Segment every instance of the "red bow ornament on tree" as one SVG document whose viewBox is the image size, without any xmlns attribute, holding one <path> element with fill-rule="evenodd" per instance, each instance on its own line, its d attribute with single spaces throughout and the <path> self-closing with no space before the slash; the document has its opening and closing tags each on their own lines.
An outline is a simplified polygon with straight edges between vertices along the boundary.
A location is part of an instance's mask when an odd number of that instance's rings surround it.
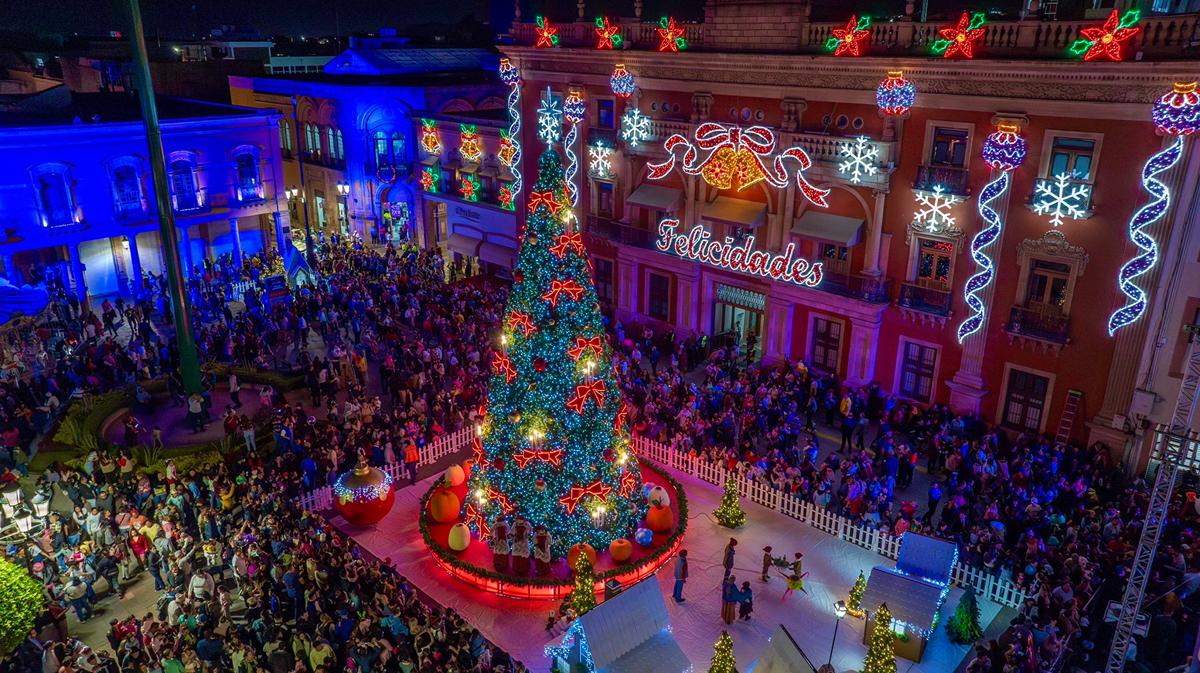
<svg viewBox="0 0 1200 673">
<path fill-rule="evenodd" d="M 570 488 L 568 495 L 562 497 L 559 501 L 566 509 L 568 514 L 572 514 L 582 499 L 589 496 L 593 496 L 602 499 L 606 499 L 613 489 L 598 480 L 584 487 L 574 486 Z"/>
<path fill-rule="evenodd" d="M 561 295 L 565 293 L 572 301 L 576 301 L 582 296 L 584 289 L 575 280 L 571 279 L 563 280 L 555 279 L 551 281 L 551 289 L 542 295 L 542 299 L 550 302 L 552 307 L 556 307 Z"/>
<path fill-rule="evenodd" d="M 528 208 L 530 213 L 534 213 L 539 205 L 546 205 L 550 210 L 552 215 L 556 215 L 563 205 L 556 201 L 553 191 L 545 191 L 543 192 L 531 191 L 529 197 Z"/>
<path fill-rule="evenodd" d="M 598 357 L 602 349 L 602 339 L 599 335 L 588 338 L 580 337 L 576 337 L 574 341 L 574 345 L 567 349 L 567 353 L 573 360 L 578 361 L 582 355 L 587 350 L 592 350 L 593 355 Z"/>
<path fill-rule="evenodd" d="M 531 462 L 536 460 L 548 463 L 555 467 L 561 466 L 563 451 L 562 449 L 545 450 L 530 449 L 526 449 L 518 453 L 513 453 L 513 459 L 518 468 L 524 468 Z"/>
<path fill-rule="evenodd" d="M 550 247 L 550 251 L 561 259 L 569 249 L 575 249 L 578 253 L 582 254 L 584 250 L 580 233 L 577 232 L 573 233 L 565 233 L 558 236 L 556 244 Z"/>
<path fill-rule="evenodd" d="M 619 491 L 622 496 L 629 496 L 636 490 L 638 483 L 638 478 L 631 470 L 627 470 L 622 473 Z"/>
<path fill-rule="evenodd" d="M 517 378 L 517 373 L 509 357 L 504 353 L 497 353 L 493 361 L 493 366 L 496 373 L 505 377 L 505 383 L 511 383 Z"/>
<path fill-rule="evenodd" d="M 664 178 L 676 166 L 676 149 L 682 149 L 681 169 L 688 175 L 702 175 L 707 183 L 719 189 L 733 188 L 740 190 L 763 179 L 776 188 L 785 188 L 792 178 L 785 166 L 786 159 L 793 159 L 800 165 L 794 176 L 798 186 L 807 199 L 818 206 L 827 207 L 828 189 L 820 189 L 808 182 L 802 172 L 812 167 L 812 160 L 801 147 L 792 147 L 775 154 L 777 140 L 774 132 L 764 126 L 730 127 L 707 121 L 696 128 L 694 143 L 680 134 L 673 134 L 663 144 L 669 156 L 664 162 L 648 164 L 648 179 L 657 180 Z"/>
<path fill-rule="evenodd" d="M 536 327 L 527 313 L 516 311 L 512 311 L 509 316 L 508 321 L 508 326 L 512 329 L 521 329 L 525 337 L 527 337 L 536 331 Z"/>
<path fill-rule="evenodd" d="M 574 396 L 566 402 L 567 408 L 577 413 L 582 414 L 585 405 L 589 398 L 593 399 L 597 406 L 602 406 L 606 389 L 605 382 L 601 379 L 596 379 L 588 383 L 582 383 L 577 385 L 575 389 Z"/>
<path fill-rule="evenodd" d="M 466 514 L 465 518 L 468 526 L 474 526 L 479 531 L 479 535 L 481 539 L 490 537 L 491 531 L 480 511 L 471 503 L 467 503 L 465 510 Z"/>
</svg>

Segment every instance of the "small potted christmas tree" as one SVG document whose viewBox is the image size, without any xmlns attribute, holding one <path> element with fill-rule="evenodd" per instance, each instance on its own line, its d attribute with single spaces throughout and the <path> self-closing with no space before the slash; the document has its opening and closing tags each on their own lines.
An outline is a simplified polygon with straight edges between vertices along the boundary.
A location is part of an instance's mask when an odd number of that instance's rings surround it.
<svg viewBox="0 0 1200 673">
<path fill-rule="evenodd" d="M 728 528 L 737 528 L 745 523 L 747 517 L 741 507 L 735 479 L 730 477 L 725 480 L 723 493 L 719 507 L 715 510 L 714 515 L 719 524 Z"/>
<path fill-rule="evenodd" d="M 892 619 L 890 613 L 885 603 L 880 605 L 875 615 L 867 654 L 861 673 L 897 673 L 897 668 L 894 649 L 894 636 L 891 625 Z"/>
<path fill-rule="evenodd" d="M 595 594 L 595 579 L 593 565 L 587 553 L 579 553 L 574 566 L 575 586 L 567 599 L 569 609 L 576 619 L 597 606 Z"/>
<path fill-rule="evenodd" d="M 983 633 L 980 623 L 980 612 L 976 597 L 972 588 L 968 587 L 959 602 L 952 617 L 946 624 L 946 628 L 951 641 L 960 644 L 970 644 L 976 642 L 982 637 Z"/>
<path fill-rule="evenodd" d="M 849 598 L 847 602 L 847 613 L 858 618 L 862 618 L 865 614 L 861 607 L 861 601 L 866 588 L 867 582 L 861 569 L 859 574 L 849 593 Z"/>
<path fill-rule="evenodd" d="M 736 667 L 736 662 L 733 651 L 733 644 L 731 636 L 724 630 L 714 646 L 714 652 L 708 673 L 738 673 Z"/>
</svg>

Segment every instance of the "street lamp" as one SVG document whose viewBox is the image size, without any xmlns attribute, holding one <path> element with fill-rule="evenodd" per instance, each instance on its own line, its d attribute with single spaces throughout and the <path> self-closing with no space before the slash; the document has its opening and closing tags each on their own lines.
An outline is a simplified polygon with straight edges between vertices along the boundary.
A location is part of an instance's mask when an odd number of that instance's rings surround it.
<svg viewBox="0 0 1200 673">
<path fill-rule="evenodd" d="M 339 214 L 339 225 L 343 235 L 349 235 L 348 210 L 348 196 L 350 189 L 349 182 L 341 181 L 336 184 L 337 192 L 341 200 Z"/>
<path fill-rule="evenodd" d="M 847 606 L 844 601 L 839 600 L 834 605 L 834 612 L 836 616 L 835 628 L 828 660 L 827 665 L 832 666 L 832 655 L 834 651 L 839 626 L 842 620 L 848 612 Z"/>
<path fill-rule="evenodd" d="M 5 484 L 0 490 L 0 495 L 3 499 L 5 504 L 14 507 L 20 503 L 23 497 L 20 485 L 15 479 Z"/>
</svg>

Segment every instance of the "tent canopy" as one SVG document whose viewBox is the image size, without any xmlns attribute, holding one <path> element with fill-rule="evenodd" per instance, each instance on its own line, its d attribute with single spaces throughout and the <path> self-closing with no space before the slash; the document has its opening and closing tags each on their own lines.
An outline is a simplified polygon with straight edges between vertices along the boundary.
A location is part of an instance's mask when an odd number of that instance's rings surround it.
<svg viewBox="0 0 1200 673">
<path fill-rule="evenodd" d="M 644 183 L 636 188 L 626 200 L 626 203 L 643 207 L 654 210 L 673 212 L 677 210 L 682 199 L 682 191 L 677 188 Z"/>
<path fill-rule="evenodd" d="M 815 210 L 809 210 L 793 221 L 792 233 L 810 238 L 838 243 L 843 246 L 850 247 L 855 245 L 861 241 L 864 220 L 860 218 L 853 218 Z"/>
<path fill-rule="evenodd" d="M 765 203 L 723 196 L 719 196 L 711 203 L 705 205 L 703 213 L 704 219 L 741 227 L 758 227 L 765 223 L 766 207 Z"/>
</svg>

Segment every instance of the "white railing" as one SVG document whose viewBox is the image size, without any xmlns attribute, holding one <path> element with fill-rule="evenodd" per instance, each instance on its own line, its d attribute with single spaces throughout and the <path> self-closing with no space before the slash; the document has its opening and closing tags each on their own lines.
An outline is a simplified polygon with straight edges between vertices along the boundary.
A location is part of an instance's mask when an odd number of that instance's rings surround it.
<svg viewBox="0 0 1200 673">
<path fill-rule="evenodd" d="M 719 463 L 693 457 L 655 441 L 640 436 L 633 439 L 634 452 L 645 459 L 700 479 L 714 485 L 723 485 L 727 479 L 734 479 L 740 495 L 758 504 L 805 523 L 818 530 L 893 560 L 899 556 L 900 537 L 872 527 L 857 524 L 814 503 L 726 469 Z M 1021 607 L 1027 592 L 1016 584 L 993 573 L 960 563 L 955 568 L 952 576 L 953 582 L 963 587 L 970 586 L 981 596 L 999 604 L 1014 608 Z"/>
</svg>

